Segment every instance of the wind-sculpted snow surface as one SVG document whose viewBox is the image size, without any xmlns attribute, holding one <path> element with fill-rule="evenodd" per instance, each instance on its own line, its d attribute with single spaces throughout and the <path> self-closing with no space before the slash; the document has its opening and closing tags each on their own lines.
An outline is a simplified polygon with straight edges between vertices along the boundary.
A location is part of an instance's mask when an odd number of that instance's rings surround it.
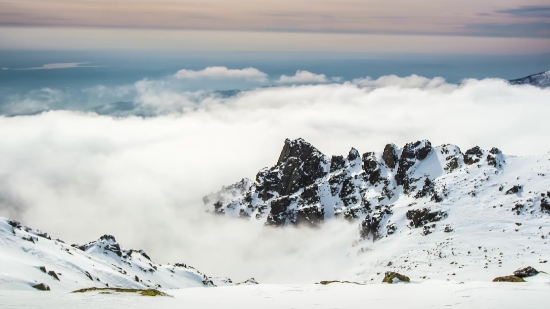
<svg viewBox="0 0 550 309">
<path fill-rule="evenodd" d="M 208 287 L 234 285 L 230 279 L 209 277 L 190 266 L 181 263 L 162 265 L 154 263 L 148 255 L 142 250 L 128 250 L 121 247 L 117 242 L 114 236 L 105 235 L 96 240 L 84 245 L 69 245 L 58 239 L 53 239 L 46 233 L 23 226 L 17 221 L 0 218 L 0 289 L 26 290 L 32 290 L 32 286 L 39 284 L 45 284 L 53 290 L 74 290 L 85 287 L 118 287 L 138 289 L 157 288 L 167 288 Z M 252 279 L 242 284 L 252 284 L 256 282 Z"/>
</svg>

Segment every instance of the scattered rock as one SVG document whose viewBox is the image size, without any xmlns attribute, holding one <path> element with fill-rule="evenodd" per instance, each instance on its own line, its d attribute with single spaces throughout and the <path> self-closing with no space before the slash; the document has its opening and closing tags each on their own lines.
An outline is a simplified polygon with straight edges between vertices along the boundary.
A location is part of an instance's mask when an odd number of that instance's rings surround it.
<svg viewBox="0 0 550 309">
<path fill-rule="evenodd" d="M 447 213 L 442 211 L 438 211 L 430 212 L 430 209 L 426 208 L 411 210 L 407 211 L 406 216 L 410 221 L 410 225 L 415 228 L 422 227 L 428 223 L 435 222 L 439 221 L 447 217 Z"/>
<path fill-rule="evenodd" d="M 33 285 L 32 287 L 38 290 L 45 291 L 50 291 L 50 287 L 47 285 L 43 283 L 39 283 L 41 284 Z"/>
<path fill-rule="evenodd" d="M 410 282 L 410 278 L 408 277 L 395 272 L 387 272 L 386 271 L 385 276 L 382 282 L 391 284 L 396 283 L 400 281 L 405 282 Z"/>
<path fill-rule="evenodd" d="M 42 272 L 47 273 L 46 267 L 44 266 L 40 266 L 39 268 Z"/>
<path fill-rule="evenodd" d="M 537 275 L 539 272 L 534 268 L 530 266 L 528 266 L 514 271 L 514 276 L 522 278 L 529 277 Z"/>
<path fill-rule="evenodd" d="M 504 276 L 502 277 L 498 277 L 493 280 L 493 282 L 526 282 L 523 278 L 515 276 Z"/>
<path fill-rule="evenodd" d="M 59 281 L 60 281 L 60 280 L 57 274 L 53 271 L 49 271 L 48 274 L 49 275 L 53 277 L 55 279 Z"/>
<path fill-rule="evenodd" d="M 481 159 L 483 155 L 483 152 L 479 146 L 476 146 L 466 151 L 464 155 L 464 161 L 467 165 L 471 165 L 480 162 Z"/>
<path fill-rule="evenodd" d="M 520 185 L 516 185 L 514 186 L 508 190 L 506 191 L 506 195 L 515 194 L 520 193 L 518 192 L 522 191 L 523 187 Z"/>
</svg>

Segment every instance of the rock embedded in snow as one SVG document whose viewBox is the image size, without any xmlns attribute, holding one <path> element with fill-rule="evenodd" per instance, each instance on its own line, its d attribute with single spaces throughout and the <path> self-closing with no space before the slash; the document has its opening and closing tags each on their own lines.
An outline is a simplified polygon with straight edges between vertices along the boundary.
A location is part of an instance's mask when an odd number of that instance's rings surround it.
<svg viewBox="0 0 550 309">
<path fill-rule="evenodd" d="M 39 284 L 31 286 L 35 289 L 43 291 L 49 291 L 51 290 L 49 286 L 43 283 L 41 283 Z"/>
<path fill-rule="evenodd" d="M 537 275 L 539 272 L 534 268 L 530 266 L 528 266 L 514 271 L 514 275 L 521 278 L 530 277 Z"/>
<path fill-rule="evenodd" d="M 386 272 L 385 275 L 384 280 L 383 278 L 382 283 L 386 283 L 391 284 L 401 282 L 410 282 L 410 278 L 408 277 L 395 272 Z"/>
</svg>

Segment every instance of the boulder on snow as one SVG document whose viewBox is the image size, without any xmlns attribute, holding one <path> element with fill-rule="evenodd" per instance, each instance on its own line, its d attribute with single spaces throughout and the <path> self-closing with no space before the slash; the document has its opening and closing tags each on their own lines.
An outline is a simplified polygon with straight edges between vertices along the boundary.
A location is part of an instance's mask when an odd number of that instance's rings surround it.
<svg viewBox="0 0 550 309">
<path fill-rule="evenodd" d="M 521 268 L 515 271 L 514 270 L 514 275 L 522 278 L 534 276 L 538 274 L 539 272 L 534 268 L 530 266 L 526 266 L 528 267 Z"/>
<path fill-rule="evenodd" d="M 506 191 L 506 195 L 515 194 L 519 193 L 523 188 L 521 185 L 516 185 L 514 186 L 508 190 Z"/>
<path fill-rule="evenodd" d="M 57 274 L 53 271 L 49 271 L 48 274 L 49 275 L 53 277 L 55 279 L 59 281 L 60 281 L 60 280 Z"/>
<path fill-rule="evenodd" d="M 43 283 L 38 284 L 33 286 L 32 287 L 38 290 L 45 291 L 50 291 L 50 287 L 47 285 Z"/>
<path fill-rule="evenodd" d="M 391 284 L 396 283 L 400 281 L 405 282 L 410 282 L 410 278 L 408 277 L 395 272 L 387 272 L 386 271 L 385 276 L 382 282 Z"/>
<path fill-rule="evenodd" d="M 40 266 L 39 268 L 42 272 L 47 273 L 46 267 L 44 266 Z"/>
<path fill-rule="evenodd" d="M 498 277 L 493 280 L 493 282 L 527 282 L 522 278 L 517 276 L 511 275 L 513 276 L 508 276 Z"/>
</svg>

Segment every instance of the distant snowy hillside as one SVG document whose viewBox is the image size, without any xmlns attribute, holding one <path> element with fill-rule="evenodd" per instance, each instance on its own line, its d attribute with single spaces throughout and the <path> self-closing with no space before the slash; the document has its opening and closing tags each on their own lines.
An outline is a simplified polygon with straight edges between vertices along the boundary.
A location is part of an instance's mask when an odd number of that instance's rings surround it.
<svg viewBox="0 0 550 309">
<path fill-rule="evenodd" d="M 84 245 L 68 245 L 59 239 L 54 240 L 46 233 L 23 226 L 19 222 L 0 217 L 0 289 L 25 290 L 32 290 L 32 286 L 42 283 L 46 284 L 53 290 L 74 290 L 86 287 L 118 287 L 142 289 L 147 288 L 178 288 L 234 285 L 229 278 L 216 278 L 208 277 L 192 267 L 184 264 L 163 265 L 155 264 L 143 250 L 128 250 L 123 248 L 118 244 L 113 236 L 106 235 L 97 240 Z M 254 283 L 253 279 L 245 283 Z"/>
<path fill-rule="evenodd" d="M 357 262 L 344 277 L 359 280 L 381 280 L 380 275 L 386 270 L 392 269 L 414 274 L 411 278 L 450 278 L 454 280 L 490 280 L 497 276 L 509 274 L 518 268 L 527 265 L 544 267 L 550 258 L 550 160 L 549 154 L 521 157 L 504 155 L 499 149 L 483 150 L 476 146 L 464 152 L 457 146 L 445 145 L 434 147 L 426 140 L 408 144 L 401 148 L 389 143 L 382 152 L 367 152 L 362 155 L 353 147 L 347 156 L 326 156 L 305 140 L 287 140 L 276 165 L 260 170 L 255 181 L 245 179 L 204 198 L 205 204 L 214 212 L 230 216 L 262 221 L 271 226 L 299 225 L 318 226 L 323 222 L 336 217 L 358 226 L 358 235 L 349 256 Z"/>
<path fill-rule="evenodd" d="M 528 84 L 540 87 L 550 87 L 550 70 L 544 72 L 532 75 L 526 77 L 513 80 L 509 82 L 514 85 L 519 85 Z"/>
</svg>

